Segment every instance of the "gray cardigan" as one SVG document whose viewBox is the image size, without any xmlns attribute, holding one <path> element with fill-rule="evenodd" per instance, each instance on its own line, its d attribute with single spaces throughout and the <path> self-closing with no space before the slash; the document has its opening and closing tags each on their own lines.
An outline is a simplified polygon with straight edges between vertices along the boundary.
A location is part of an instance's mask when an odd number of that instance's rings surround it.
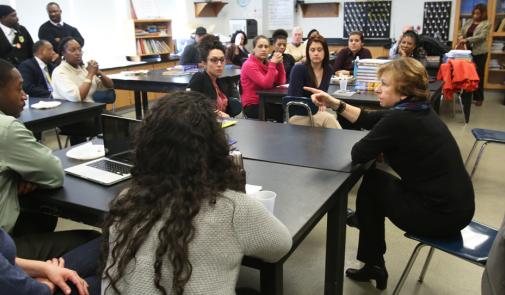
<svg viewBox="0 0 505 295">
<path fill-rule="evenodd" d="M 222 295 L 235 294 L 235 287 L 239 272 L 242 259 L 244 255 L 257 257 L 268 262 L 274 262 L 280 259 L 291 249 L 292 243 L 291 235 L 285 226 L 265 209 L 261 203 L 241 193 L 233 191 L 226 191 L 222 196 L 218 198 L 215 205 L 203 204 L 199 213 L 193 221 L 196 231 L 195 237 L 189 246 L 189 259 L 192 265 L 192 276 L 186 285 L 184 294 L 218 294 Z M 153 227 L 147 239 L 136 254 L 136 263 L 132 260 L 127 267 L 126 275 L 117 283 L 122 295 L 145 294 L 161 294 L 154 285 L 154 255 L 158 242 L 157 236 L 162 225 L 159 221 Z M 162 278 L 161 283 L 169 294 L 171 294 L 172 278 L 172 269 L 167 258 L 163 264 Z M 102 280 L 102 294 L 112 294 L 111 288 L 105 292 L 106 287 L 110 284 L 108 280 Z M 114 225 L 111 229 L 110 241 L 115 241 Z"/>
<path fill-rule="evenodd" d="M 463 37 L 471 44 L 472 48 L 472 54 L 477 55 L 484 54 L 488 52 L 487 38 L 489 34 L 490 26 L 489 22 L 486 20 L 484 20 L 478 24 L 474 31 L 473 36 L 466 38 L 466 34 L 473 21 L 474 20 L 470 18 L 464 22 L 461 29 L 458 37 Z"/>
</svg>

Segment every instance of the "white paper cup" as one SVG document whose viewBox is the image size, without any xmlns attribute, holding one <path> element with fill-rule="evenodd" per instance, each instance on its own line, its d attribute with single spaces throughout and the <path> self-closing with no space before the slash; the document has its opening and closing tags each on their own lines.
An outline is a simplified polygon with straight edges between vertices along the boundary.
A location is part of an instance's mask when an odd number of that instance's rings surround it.
<svg viewBox="0 0 505 295">
<path fill-rule="evenodd" d="M 275 192 L 271 191 L 260 191 L 253 194 L 251 194 L 251 197 L 257 200 L 263 204 L 267 210 L 273 214 L 276 196 L 277 196 Z"/>
<path fill-rule="evenodd" d="M 339 80 L 340 86 L 340 90 L 342 91 L 346 91 L 347 89 L 347 84 L 348 80 L 344 78 L 340 78 Z"/>
</svg>

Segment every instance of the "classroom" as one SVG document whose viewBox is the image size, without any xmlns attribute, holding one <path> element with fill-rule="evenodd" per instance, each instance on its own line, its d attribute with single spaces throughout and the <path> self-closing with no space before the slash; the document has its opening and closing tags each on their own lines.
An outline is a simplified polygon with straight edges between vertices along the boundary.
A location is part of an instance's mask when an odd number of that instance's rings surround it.
<svg viewBox="0 0 505 295">
<path fill-rule="evenodd" d="M 505 0 L 136 0 L 84 1 L 0 0 L 0 289 L 2 294 L 272 294 L 279 295 L 332 294 L 505 294 L 505 77 Z"/>
</svg>

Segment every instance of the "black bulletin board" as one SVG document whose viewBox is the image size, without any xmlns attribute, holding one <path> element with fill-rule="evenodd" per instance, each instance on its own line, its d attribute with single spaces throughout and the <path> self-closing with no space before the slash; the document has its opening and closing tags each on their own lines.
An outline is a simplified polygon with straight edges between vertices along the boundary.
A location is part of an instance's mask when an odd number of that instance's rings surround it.
<svg viewBox="0 0 505 295">
<path fill-rule="evenodd" d="M 452 1 L 446 1 L 440 2 L 425 2 L 424 5 L 423 28 L 423 35 L 430 36 L 441 41 L 445 41 L 449 40 L 449 32 L 451 16 L 451 11 Z"/>
<path fill-rule="evenodd" d="M 391 1 L 371 1 L 369 2 L 344 2 L 344 36 L 346 39 L 351 31 L 362 31 L 367 39 L 374 38 L 390 38 Z"/>
</svg>

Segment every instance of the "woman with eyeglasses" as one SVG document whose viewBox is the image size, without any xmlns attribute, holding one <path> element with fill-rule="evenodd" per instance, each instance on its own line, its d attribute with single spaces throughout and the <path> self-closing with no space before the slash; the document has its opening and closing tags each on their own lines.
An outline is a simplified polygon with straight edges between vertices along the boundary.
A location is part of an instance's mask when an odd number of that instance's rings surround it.
<svg viewBox="0 0 505 295">
<path fill-rule="evenodd" d="M 270 48 L 270 44 L 268 38 L 262 35 L 258 35 L 253 41 L 253 52 L 242 66 L 240 81 L 242 88 L 242 102 L 244 114 L 249 118 L 259 119 L 259 97 L 257 93 L 258 90 L 269 89 L 285 83 L 286 79 L 286 75 L 283 63 L 283 58 L 282 53 L 278 52 L 274 53 L 272 58 L 268 59 L 268 55 Z M 282 110 L 273 108 L 267 111 L 277 121 L 282 122 Z"/>
<path fill-rule="evenodd" d="M 238 97 L 238 93 L 234 83 L 228 78 L 220 78 L 225 66 L 225 48 L 215 35 L 207 35 L 202 40 L 198 47 L 200 54 L 201 60 L 204 66 L 204 72 L 195 73 L 191 79 L 187 87 L 193 91 L 197 91 L 204 94 L 216 103 L 216 114 L 222 118 L 226 118 L 237 115 L 241 112 L 241 106 L 239 101 L 232 97 Z"/>
</svg>

